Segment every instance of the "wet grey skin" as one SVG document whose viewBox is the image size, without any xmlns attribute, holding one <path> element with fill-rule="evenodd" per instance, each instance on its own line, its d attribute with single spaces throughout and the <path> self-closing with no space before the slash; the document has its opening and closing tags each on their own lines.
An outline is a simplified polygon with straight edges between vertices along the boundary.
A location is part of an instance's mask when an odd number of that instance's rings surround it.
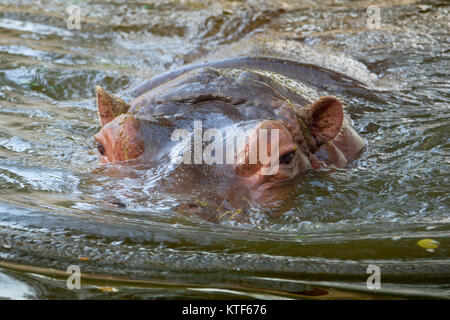
<svg viewBox="0 0 450 320">
<path fill-rule="evenodd" d="M 339 132 L 328 141 L 322 143 L 312 133 L 308 120 L 308 110 L 315 103 L 311 93 L 314 84 L 334 85 L 338 79 L 354 86 L 365 87 L 359 81 L 320 67 L 309 66 L 285 59 L 239 57 L 218 61 L 191 65 L 150 79 L 129 92 L 139 95 L 126 106 L 127 112 L 107 124 L 105 131 L 120 127 L 126 117 L 132 117 L 136 123 L 136 130 L 142 153 L 134 159 L 130 159 L 131 163 L 164 170 L 164 178 L 160 181 L 159 189 L 171 194 L 186 193 L 188 198 L 196 198 L 180 205 L 178 209 L 181 214 L 194 214 L 210 221 L 220 222 L 224 212 L 240 212 L 238 219 L 248 222 L 247 209 L 263 206 L 271 214 L 276 216 L 277 209 L 292 189 L 296 179 L 301 179 L 303 174 L 312 169 L 327 167 L 346 168 L 362 153 L 365 143 L 352 127 L 352 122 L 345 110 Z M 274 177 L 264 178 L 265 190 L 261 191 L 260 184 L 254 185 L 237 165 L 221 164 L 174 164 L 174 151 L 178 142 L 171 141 L 172 132 L 180 127 L 192 132 L 194 121 L 202 121 L 203 132 L 209 129 L 219 129 L 225 138 L 225 131 L 230 128 L 247 130 L 265 121 L 275 121 L 288 130 L 296 142 L 298 149 L 294 154 L 299 157 L 296 174 L 278 180 Z M 302 85 L 303 78 L 310 89 L 303 92 L 289 84 L 290 80 Z M 339 103 L 336 97 L 328 97 Z"/>
<path fill-rule="evenodd" d="M 154 77 L 143 82 L 137 86 L 129 90 L 130 95 L 139 96 L 165 83 L 193 70 L 200 70 L 205 68 L 226 69 L 244 68 L 250 70 L 257 70 L 273 72 L 287 77 L 294 80 L 306 83 L 322 88 L 332 85 L 339 84 L 344 86 L 366 88 L 365 84 L 359 81 L 341 73 L 332 71 L 316 65 L 303 63 L 295 61 L 284 59 L 268 57 L 233 57 L 233 58 L 215 61 L 211 61 L 191 64 L 162 74 Z"/>
</svg>

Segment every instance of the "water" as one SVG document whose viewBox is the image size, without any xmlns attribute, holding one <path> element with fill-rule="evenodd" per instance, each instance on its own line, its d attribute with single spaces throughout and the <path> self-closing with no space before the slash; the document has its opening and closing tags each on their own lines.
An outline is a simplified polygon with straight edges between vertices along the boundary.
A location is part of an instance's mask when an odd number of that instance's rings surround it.
<svg viewBox="0 0 450 320">
<path fill-rule="evenodd" d="M 444 1 L 400 1 L 381 7 L 381 30 L 369 30 L 366 23 L 368 2 L 326 1 L 249 1 L 245 2 L 171 1 L 104 1 L 0 1 L 0 297 L 16 299 L 58 298 L 355 298 L 387 296 L 422 297 L 450 297 L 450 218 L 448 206 L 449 128 L 449 5 Z M 347 104 L 358 131 L 370 145 L 353 169 L 310 172 L 296 183 L 296 192 L 288 197 L 283 205 L 284 215 L 276 219 L 262 215 L 252 223 L 233 223 L 217 224 L 181 215 L 173 209 L 183 200 L 172 194 L 153 192 L 152 183 L 164 173 L 150 172 L 144 185 L 135 172 L 102 166 L 98 162 L 93 136 L 99 129 L 94 98 L 95 84 L 111 92 L 119 92 L 149 77 L 190 62 L 250 34 L 262 33 L 298 41 L 322 52 L 331 52 L 363 63 L 375 78 L 373 93 L 342 91 L 341 96 Z M 71 265 L 79 266 L 83 274 L 81 290 L 67 290 L 65 270 Z M 66 28 L 66 8 L 70 5 L 79 5 L 83 18 L 80 31 Z M 381 289 L 375 292 L 366 288 L 367 268 L 371 263 L 381 268 Z M 416 244 L 421 238 L 439 241 L 438 248 L 428 250 Z M 115 204 L 111 199 L 127 204 L 126 208 Z"/>
</svg>

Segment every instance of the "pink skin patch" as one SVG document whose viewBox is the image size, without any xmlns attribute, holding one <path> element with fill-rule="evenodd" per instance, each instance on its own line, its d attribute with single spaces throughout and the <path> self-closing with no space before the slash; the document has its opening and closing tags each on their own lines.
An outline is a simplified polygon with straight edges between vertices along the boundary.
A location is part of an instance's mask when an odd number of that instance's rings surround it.
<svg viewBox="0 0 450 320">
<path fill-rule="evenodd" d="M 244 152 L 238 155 L 240 164 L 235 168 L 235 172 L 238 176 L 242 177 L 242 181 L 245 186 L 252 190 L 254 198 L 260 198 L 266 190 L 271 189 L 282 183 L 290 180 L 296 176 L 301 172 L 311 168 L 311 164 L 307 156 L 301 151 L 296 142 L 292 133 L 279 121 L 264 121 L 257 125 L 250 135 Z M 278 170 L 274 170 L 274 174 L 268 175 L 263 174 L 263 169 L 268 169 L 271 164 L 262 164 L 259 160 L 257 164 L 249 164 L 249 151 L 254 146 L 259 146 L 258 135 L 260 129 L 267 129 L 269 133 L 271 129 L 278 129 L 279 139 L 278 154 L 279 158 L 278 163 Z M 267 148 L 268 154 L 270 157 L 270 139 L 267 140 L 268 145 Z"/>
<path fill-rule="evenodd" d="M 99 145 L 98 148 L 101 155 L 99 160 L 104 163 L 119 161 L 125 161 L 139 157 L 144 152 L 143 143 L 139 138 L 139 123 L 132 115 L 122 115 L 117 117 L 112 121 L 103 126 L 101 130 L 94 136 Z"/>
</svg>

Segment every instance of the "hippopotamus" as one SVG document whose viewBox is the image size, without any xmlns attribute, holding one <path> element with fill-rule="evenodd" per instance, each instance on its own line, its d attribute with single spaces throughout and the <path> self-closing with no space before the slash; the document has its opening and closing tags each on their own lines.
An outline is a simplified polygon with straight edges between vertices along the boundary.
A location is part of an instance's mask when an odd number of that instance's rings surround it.
<svg viewBox="0 0 450 320">
<path fill-rule="evenodd" d="M 344 74 L 298 60 L 294 49 L 288 54 L 281 54 L 262 41 L 250 48 L 246 45 L 230 48 L 223 55 L 215 55 L 154 77 L 126 92 L 129 102 L 110 94 L 100 87 L 96 88 L 97 107 L 102 127 L 95 137 L 101 162 L 116 165 L 139 166 L 157 177 L 154 189 L 173 195 L 184 193 L 176 212 L 191 215 L 198 215 L 205 219 L 216 222 L 226 219 L 244 217 L 250 207 L 270 208 L 274 203 L 282 203 L 287 188 L 309 171 L 326 168 L 346 168 L 360 156 L 365 147 L 365 142 L 355 130 L 343 100 L 335 95 L 318 96 L 318 88 L 337 88 L 339 83 L 349 87 L 363 87 L 361 82 Z M 255 150 L 255 146 L 264 149 L 270 159 L 276 154 L 275 162 L 262 161 L 261 154 L 249 160 L 249 150 Z M 236 133 L 231 143 L 225 139 L 231 133 Z M 195 134 L 199 135 L 200 142 L 195 145 Z M 236 146 L 239 138 L 242 143 L 240 149 Z M 265 132 L 266 140 L 262 139 L 261 132 Z"/>
</svg>

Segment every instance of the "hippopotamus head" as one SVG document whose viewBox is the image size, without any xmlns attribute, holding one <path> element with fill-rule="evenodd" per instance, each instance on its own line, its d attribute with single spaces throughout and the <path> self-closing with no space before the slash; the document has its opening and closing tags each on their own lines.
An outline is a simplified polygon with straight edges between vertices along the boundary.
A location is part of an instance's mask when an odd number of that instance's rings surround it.
<svg viewBox="0 0 450 320">
<path fill-rule="evenodd" d="M 194 188 L 192 182 L 209 185 L 214 180 L 216 194 L 243 194 L 245 190 L 252 200 L 262 200 L 273 199 L 279 187 L 293 181 L 300 175 L 309 170 L 328 166 L 345 167 L 361 150 L 364 143 L 351 127 L 340 99 L 329 95 L 309 102 L 299 94 L 281 86 L 266 76 L 250 72 L 227 73 L 207 69 L 185 74 L 138 97 L 129 104 L 97 87 L 97 104 L 102 127 L 95 137 L 102 162 L 117 164 L 143 163 L 171 168 L 165 171 L 167 175 L 178 172 L 177 176 L 170 182 L 174 189 L 186 191 L 186 187 L 180 187 L 184 179 L 189 186 L 188 190 Z M 195 144 L 195 135 L 200 130 L 200 144 Z M 228 133 L 232 138 L 232 155 L 229 146 Z M 245 135 L 240 148 L 236 147 L 243 134 Z M 203 147 L 207 142 L 212 142 L 209 146 Z M 184 132 L 187 137 L 180 138 Z"/>
</svg>

